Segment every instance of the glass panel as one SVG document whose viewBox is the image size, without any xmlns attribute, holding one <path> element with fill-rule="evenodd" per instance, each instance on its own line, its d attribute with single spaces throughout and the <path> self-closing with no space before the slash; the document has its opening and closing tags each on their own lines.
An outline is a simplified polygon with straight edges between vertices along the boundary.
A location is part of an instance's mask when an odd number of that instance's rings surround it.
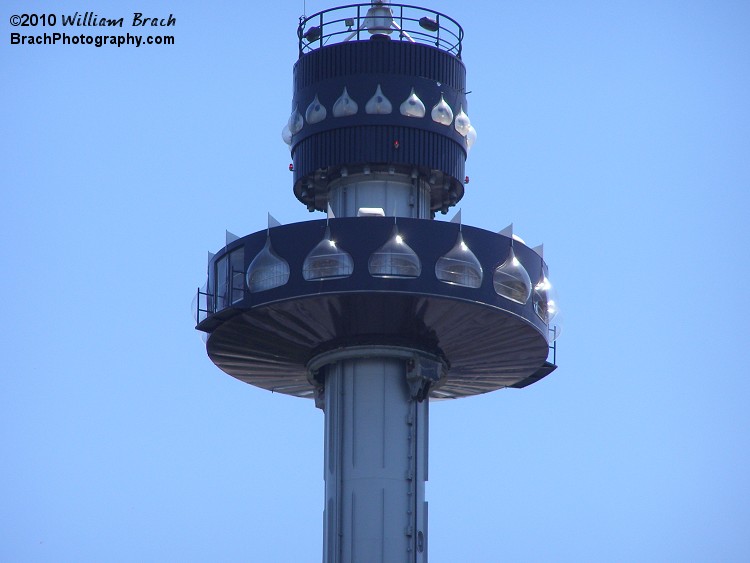
<svg viewBox="0 0 750 563">
<path fill-rule="evenodd" d="M 556 317 L 559 311 L 557 295 L 556 291 L 544 273 L 540 279 L 534 287 L 533 298 L 534 309 L 538 317 L 549 325 L 552 320 Z"/>
<path fill-rule="evenodd" d="M 325 279 L 331 279 L 347 277 L 351 275 L 353 271 L 353 259 L 347 252 L 336 247 L 336 243 L 332 240 L 329 227 L 326 227 L 325 233 L 323 239 L 310 251 L 305 260 L 303 266 L 303 276 L 305 280 L 311 281 Z"/>
<path fill-rule="evenodd" d="M 421 263 L 416 253 L 408 246 L 399 233 L 396 225 L 394 225 L 390 239 L 370 256 L 368 266 L 369 272 L 372 276 L 390 278 L 417 278 L 421 273 Z"/>
<path fill-rule="evenodd" d="M 474 254 L 465 243 L 462 237 L 462 233 L 459 230 L 457 241 L 451 250 L 437 261 L 435 268 L 436 277 L 443 282 L 467 287 L 476 288 L 481 286 L 483 275 L 483 271 L 480 263 Z"/>
<path fill-rule="evenodd" d="M 531 280 L 526 270 L 520 262 L 515 256 L 512 245 L 509 254 L 505 262 L 496 268 L 493 277 L 493 282 L 494 288 L 497 294 L 503 297 L 520 304 L 524 304 L 527 302 L 531 292 Z"/>
<path fill-rule="evenodd" d="M 271 245 L 270 236 L 268 236 L 264 247 L 253 260 L 249 266 L 247 272 L 247 285 L 250 292 L 259 292 L 281 286 L 287 283 L 289 278 L 290 272 L 288 263 L 282 258 L 275 253 Z"/>
<path fill-rule="evenodd" d="M 229 260 L 230 264 L 230 280 L 231 302 L 233 304 L 244 298 L 244 247 L 233 251 L 230 254 Z"/>
<path fill-rule="evenodd" d="M 227 307 L 228 303 L 228 256 L 224 256 L 216 262 L 215 268 L 216 274 L 215 278 L 216 290 L 215 298 L 216 300 L 216 311 L 219 311 Z"/>
</svg>

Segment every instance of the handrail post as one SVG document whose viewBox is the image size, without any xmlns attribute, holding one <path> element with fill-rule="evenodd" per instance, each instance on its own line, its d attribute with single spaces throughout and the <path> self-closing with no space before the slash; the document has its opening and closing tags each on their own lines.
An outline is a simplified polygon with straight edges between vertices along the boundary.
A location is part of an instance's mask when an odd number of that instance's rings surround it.
<svg viewBox="0 0 750 563">
<path fill-rule="evenodd" d="M 440 46 L 440 31 L 442 27 L 440 23 L 440 14 L 436 12 L 436 20 L 437 26 L 436 37 L 436 41 L 435 45 L 438 49 Z"/>
<path fill-rule="evenodd" d="M 319 16 L 319 22 L 320 34 L 319 41 L 320 47 L 323 47 L 324 43 L 323 44 L 324 32 L 324 23 L 323 16 L 324 12 L 321 12 Z"/>
</svg>

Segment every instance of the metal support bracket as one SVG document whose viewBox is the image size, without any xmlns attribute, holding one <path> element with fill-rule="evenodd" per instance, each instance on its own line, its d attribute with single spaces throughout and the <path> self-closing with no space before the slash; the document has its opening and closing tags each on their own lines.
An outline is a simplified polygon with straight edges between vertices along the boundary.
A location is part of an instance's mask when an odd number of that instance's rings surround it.
<svg viewBox="0 0 750 563">
<path fill-rule="evenodd" d="M 416 400 L 420 402 L 428 398 L 431 388 L 439 382 L 443 373 L 443 366 L 441 362 L 416 355 L 411 359 L 407 360 L 407 367 L 406 378 L 409 386 L 412 399 Z"/>
<path fill-rule="evenodd" d="M 406 379 L 412 399 L 421 402 L 429 398 L 430 391 L 446 378 L 447 372 L 447 365 L 441 358 L 416 349 L 377 345 L 365 345 L 339 348 L 319 355 L 307 363 L 308 380 L 315 388 L 314 395 L 316 407 L 325 410 L 324 388 L 325 384 L 317 373 L 325 366 L 335 362 L 347 359 L 375 357 L 403 359 L 406 363 Z"/>
</svg>

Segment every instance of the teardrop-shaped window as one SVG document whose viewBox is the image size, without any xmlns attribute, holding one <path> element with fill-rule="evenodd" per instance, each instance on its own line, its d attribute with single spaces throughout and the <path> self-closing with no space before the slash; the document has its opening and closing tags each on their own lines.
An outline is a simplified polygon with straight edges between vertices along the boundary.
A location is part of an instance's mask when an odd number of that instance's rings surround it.
<svg viewBox="0 0 750 563">
<path fill-rule="evenodd" d="M 549 325 L 552 320 L 556 317 L 559 311 L 557 295 L 556 291 L 545 274 L 544 273 L 534 287 L 533 296 L 533 305 L 536 313 L 542 321 Z"/>
<path fill-rule="evenodd" d="M 462 105 L 459 111 L 455 118 L 454 127 L 459 134 L 466 137 L 469 132 L 471 125 L 470 121 L 467 115 L 463 110 Z"/>
<path fill-rule="evenodd" d="M 392 105 L 388 98 L 383 94 L 380 83 L 377 85 L 376 91 L 372 98 L 367 103 L 365 107 L 366 114 L 376 114 L 383 115 L 392 113 Z"/>
<path fill-rule="evenodd" d="M 466 138 L 467 149 L 470 150 L 476 141 L 477 137 L 477 133 L 474 127 L 470 125 L 467 133 Z"/>
<path fill-rule="evenodd" d="M 281 134 L 282 138 L 282 139 L 287 145 L 291 145 L 292 141 L 292 134 L 288 124 L 286 124 L 283 129 Z"/>
<path fill-rule="evenodd" d="M 355 115 L 358 111 L 358 105 L 349 95 L 345 86 L 341 96 L 336 101 L 333 106 L 332 111 L 334 117 L 342 117 Z"/>
<path fill-rule="evenodd" d="M 310 124 L 314 124 L 323 121 L 327 115 L 327 111 L 325 107 L 320 103 L 317 94 L 314 99 L 307 108 L 305 116 L 306 121 Z"/>
<path fill-rule="evenodd" d="M 406 243 L 395 225 L 388 241 L 370 256 L 368 267 L 369 272 L 372 276 L 388 278 L 417 278 L 421 273 L 421 263 L 418 256 Z"/>
<path fill-rule="evenodd" d="M 511 245 L 509 254 L 505 262 L 497 267 L 494 272 L 493 279 L 493 283 L 495 291 L 498 295 L 520 304 L 526 304 L 531 293 L 531 281 L 527 271 L 516 257 Z"/>
<path fill-rule="evenodd" d="M 408 117 L 423 118 L 426 113 L 426 109 L 422 101 L 416 94 L 413 87 L 410 94 L 404 102 L 400 106 L 400 113 L 403 115 Z"/>
<path fill-rule="evenodd" d="M 456 243 L 449 252 L 440 258 L 437 262 L 435 268 L 436 277 L 441 281 L 446 283 L 468 287 L 477 288 L 481 286 L 483 275 L 483 269 L 478 259 L 465 243 L 461 232 L 459 231 Z"/>
<path fill-rule="evenodd" d="M 354 265 L 352 257 L 345 251 L 337 247 L 335 242 L 331 237 L 330 228 L 326 227 L 325 233 L 323 238 L 310 252 L 307 256 L 303 265 L 303 275 L 304 279 L 310 281 L 326 279 L 332 279 L 348 277 L 352 274 Z"/>
<path fill-rule="evenodd" d="M 303 118 L 299 111 L 296 105 L 290 116 L 287 124 L 290 131 L 293 135 L 297 133 L 302 129 L 303 125 Z"/>
<path fill-rule="evenodd" d="M 445 101 L 442 94 L 440 100 L 432 109 L 431 116 L 434 121 L 443 125 L 448 126 L 453 122 L 453 113 L 449 105 Z"/>
<path fill-rule="evenodd" d="M 266 242 L 262 250 L 257 254 L 248 267 L 246 278 L 247 284 L 249 291 L 253 293 L 267 290 L 284 285 L 288 282 L 290 274 L 289 264 L 273 250 L 271 243 L 270 236 L 267 236 Z"/>
</svg>

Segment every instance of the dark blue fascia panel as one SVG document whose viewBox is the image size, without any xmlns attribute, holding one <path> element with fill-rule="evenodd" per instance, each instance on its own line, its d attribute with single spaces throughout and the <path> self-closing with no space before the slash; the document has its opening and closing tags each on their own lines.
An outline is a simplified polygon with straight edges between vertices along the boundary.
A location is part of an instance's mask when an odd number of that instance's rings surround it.
<svg viewBox="0 0 750 563">
<path fill-rule="evenodd" d="M 454 223 L 417 219 L 399 218 L 396 223 L 405 241 L 419 256 L 422 264 L 422 274 L 416 279 L 384 279 L 371 276 L 368 270 L 369 256 L 389 239 L 394 225 L 394 218 L 358 217 L 304 222 L 280 226 L 269 230 L 274 251 L 288 262 L 290 267 L 290 281 L 284 286 L 252 294 L 246 290 L 244 299 L 234 306 L 239 309 L 246 309 L 277 301 L 305 295 L 346 292 L 390 291 L 445 296 L 484 304 L 526 319 L 547 337 L 547 326 L 534 314 L 531 299 L 524 305 L 517 304 L 498 295 L 494 290 L 492 278 L 494 269 L 506 260 L 511 244 L 510 237 L 463 224 L 462 229 L 463 240 L 483 265 L 484 275 L 481 287 L 471 288 L 448 284 L 437 279 L 434 270 L 437 260 L 451 249 L 456 241 L 459 225 Z M 303 279 L 302 266 L 308 253 L 323 237 L 327 223 L 330 227 L 331 234 L 338 247 L 348 252 L 354 260 L 354 270 L 351 277 L 311 282 Z M 244 245 L 245 270 L 264 246 L 268 230 L 263 230 L 239 239 L 217 253 L 211 261 L 209 272 L 214 272 L 214 263 L 233 250 Z M 530 275 L 533 284 L 542 276 L 543 261 L 537 253 L 521 243 L 513 241 L 515 255 Z"/>
</svg>

